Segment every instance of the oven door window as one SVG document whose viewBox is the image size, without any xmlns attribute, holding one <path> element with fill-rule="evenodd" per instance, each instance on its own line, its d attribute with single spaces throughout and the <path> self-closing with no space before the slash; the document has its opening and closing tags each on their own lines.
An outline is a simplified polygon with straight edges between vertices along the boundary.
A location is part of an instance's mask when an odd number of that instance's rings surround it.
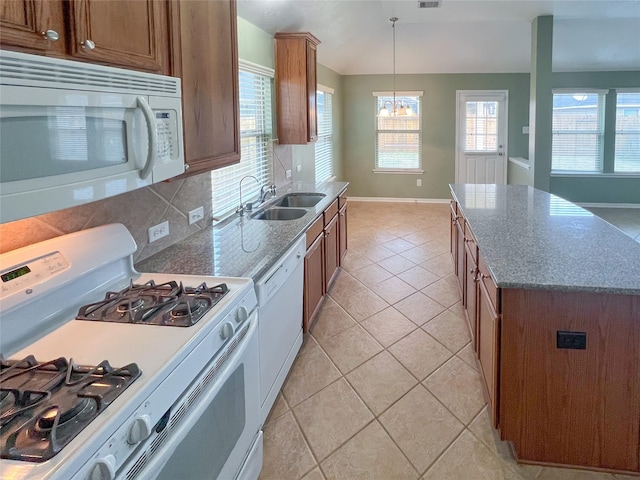
<svg viewBox="0 0 640 480">
<path fill-rule="evenodd" d="M 240 364 L 230 376 L 200 419 L 176 449 L 158 477 L 159 480 L 173 480 L 177 479 L 194 480 L 216 479 L 221 471 L 244 430 L 246 422 L 244 364 Z"/>
<path fill-rule="evenodd" d="M 145 135 L 138 131 L 144 124 L 139 112 L 131 108 L 113 107 L 53 106 L 7 106 L 2 109 L 0 121 L 0 177 L 3 182 L 30 180 L 102 169 L 105 175 L 133 168 L 130 161 L 137 152 L 132 152 L 133 145 L 146 141 Z M 137 137 L 135 143 L 131 137 Z M 146 145 L 139 145 L 143 150 Z"/>
</svg>

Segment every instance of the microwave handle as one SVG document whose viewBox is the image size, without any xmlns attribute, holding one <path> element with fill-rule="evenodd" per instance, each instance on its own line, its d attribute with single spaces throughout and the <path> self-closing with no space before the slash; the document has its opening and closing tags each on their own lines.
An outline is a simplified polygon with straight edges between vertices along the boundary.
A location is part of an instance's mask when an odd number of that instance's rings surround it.
<svg viewBox="0 0 640 480">
<path fill-rule="evenodd" d="M 157 142 L 156 122 L 154 114 L 146 99 L 142 96 L 137 96 L 137 107 L 140 108 L 146 120 L 149 146 L 146 164 L 140 172 L 140 178 L 145 179 L 149 176 L 156 162 Z"/>
</svg>

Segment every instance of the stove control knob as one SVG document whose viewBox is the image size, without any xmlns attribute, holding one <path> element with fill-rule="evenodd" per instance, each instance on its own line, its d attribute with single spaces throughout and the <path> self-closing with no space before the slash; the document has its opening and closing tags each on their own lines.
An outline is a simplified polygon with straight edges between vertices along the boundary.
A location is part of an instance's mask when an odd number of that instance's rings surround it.
<svg viewBox="0 0 640 480">
<path fill-rule="evenodd" d="M 232 336 L 234 332 L 233 325 L 229 322 L 228 322 L 221 326 L 220 335 L 223 340 L 226 340 Z"/>
<path fill-rule="evenodd" d="M 247 320 L 248 316 L 248 311 L 246 307 L 244 306 L 240 306 L 236 312 L 235 318 L 237 323 L 241 323 Z"/>
<path fill-rule="evenodd" d="M 87 478 L 89 480 L 113 480 L 115 477 L 115 465 L 116 461 L 114 455 L 106 455 L 106 456 L 97 460 L 91 469 Z"/>
<path fill-rule="evenodd" d="M 130 445 L 134 445 L 140 442 L 145 439 L 150 435 L 152 431 L 152 427 L 150 417 L 147 415 L 140 415 L 135 418 L 133 422 L 129 428 L 128 434 L 127 441 Z"/>
</svg>

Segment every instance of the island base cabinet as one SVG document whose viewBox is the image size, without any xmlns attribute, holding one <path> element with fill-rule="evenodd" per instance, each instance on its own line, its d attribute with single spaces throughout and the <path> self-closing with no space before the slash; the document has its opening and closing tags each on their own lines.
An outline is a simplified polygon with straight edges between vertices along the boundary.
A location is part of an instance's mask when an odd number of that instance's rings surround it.
<svg viewBox="0 0 640 480">
<path fill-rule="evenodd" d="M 574 465 L 614 471 L 640 472 L 640 438 L 640 296 L 542 290 L 503 289 L 500 364 L 500 427 L 501 437 L 512 442 L 519 461 L 532 463 Z M 574 332 L 586 334 L 585 349 L 562 348 L 558 341 L 558 332 Z"/>
<path fill-rule="evenodd" d="M 490 298 L 483 283 L 479 282 L 477 301 L 477 313 L 478 317 L 477 330 L 477 355 L 481 369 L 482 378 L 493 427 L 498 427 L 498 391 L 499 385 L 498 381 L 499 363 L 500 333 L 500 317 L 495 311 L 491 303 Z"/>
</svg>

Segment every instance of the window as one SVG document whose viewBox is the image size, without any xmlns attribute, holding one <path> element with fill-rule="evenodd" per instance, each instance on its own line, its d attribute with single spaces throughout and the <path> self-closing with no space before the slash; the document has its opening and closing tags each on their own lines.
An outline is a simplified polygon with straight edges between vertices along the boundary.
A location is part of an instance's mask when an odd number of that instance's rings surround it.
<svg viewBox="0 0 640 480">
<path fill-rule="evenodd" d="M 393 92 L 373 92 L 376 99 L 376 121 L 375 172 L 416 173 L 423 173 L 421 159 L 422 146 L 421 135 L 421 98 L 422 92 L 397 92 L 395 98 L 396 105 L 410 106 L 414 115 L 400 116 L 382 116 L 377 114 L 384 105 L 392 112 L 394 99 Z"/>
<path fill-rule="evenodd" d="M 498 101 L 467 101 L 465 110 L 466 114 L 465 125 L 465 152 L 474 152 L 478 153 L 487 152 L 496 152 L 498 149 L 498 133 L 497 129 L 498 121 Z"/>
<path fill-rule="evenodd" d="M 640 92 L 630 93 L 618 92 L 616 106 L 616 123 L 615 148 L 614 171 L 617 173 L 635 173 L 640 172 Z"/>
<path fill-rule="evenodd" d="M 553 98 L 552 143 L 552 171 L 591 172 L 602 172 L 603 162 L 604 116 L 604 97 L 602 93 L 572 92 L 568 93 L 554 93 Z"/>
<path fill-rule="evenodd" d="M 271 87 L 273 72 L 258 66 L 241 61 L 239 71 L 239 97 L 240 115 L 241 161 L 237 164 L 211 171 L 213 210 L 213 216 L 222 217 L 233 212 L 239 204 L 239 184 L 241 179 L 247 175 L 255 176 L 258 182 L 252 179 L 246 179 L 243 183 L 242 193 L 244 202 L 254 199 L 258 196 L 261 186 L 272 182 L 271 161 L 272 154 L 271 135 Z"/>
<path fill-rule="evenodd" d="M 315 174 L 317 183 L 327 180 L 333 176 L 333 133 L 332 110 L 333 90 L 326 87 L 319 86 L 317 93 L 318 138 L 315 144 Z"/>
</svg>

